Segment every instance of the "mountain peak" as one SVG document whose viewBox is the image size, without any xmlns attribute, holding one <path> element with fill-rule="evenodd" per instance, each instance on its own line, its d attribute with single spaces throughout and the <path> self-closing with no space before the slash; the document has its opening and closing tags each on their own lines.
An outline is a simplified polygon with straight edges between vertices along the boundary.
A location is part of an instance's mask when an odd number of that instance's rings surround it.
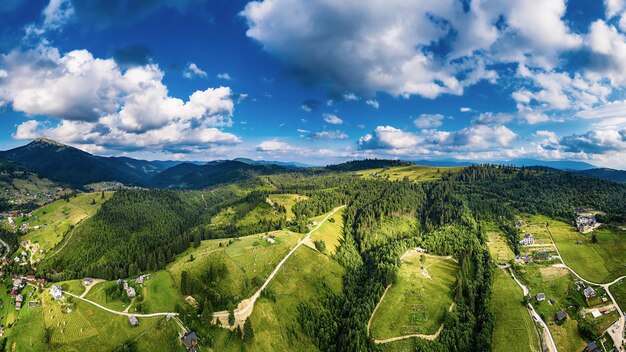
<svg viewBox="0 0 626 352">
<path fill-rule="evenodd" d="M 29 143 L 32 145 L 49 145 L 61 147 L 67 147 L 66 145 L 48 138 L 38 138 Z"/>
</svg>

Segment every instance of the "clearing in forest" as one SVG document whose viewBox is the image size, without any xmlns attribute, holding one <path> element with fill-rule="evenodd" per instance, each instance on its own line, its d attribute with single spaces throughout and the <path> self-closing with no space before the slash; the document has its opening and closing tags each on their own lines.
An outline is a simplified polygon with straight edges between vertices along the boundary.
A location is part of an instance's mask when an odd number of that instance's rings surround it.
<svg viewBox="0 0 626 352">
<path fill-rule="evenodd" d="M 292 219 L 294 216 L 292 209 L 295 203 L 309 198 L 306 196 L 295 194 L 270 194 L 268 197 L 268 203 L 273 204 L 275 203 L 284 206 L 286 210 L 286 215 L 287 219 Z"/>
<path fill-rule="evenodd" d="M 513 252 L 505 241 L 502 237 L 502 235 L 496 232 L 487 232 L 488 238 L 487 246 L 490 254 L 494 261 L 499 264 L 504 264 L 515 258 L 515 256 Z"/>
<path fill-rule="evenodd" d="M 370 334 L 373 338 L 379 340 L 414 334 L 435 334 L 441 325 L 446 312 L 453 303 L 453 289 L 458 269 L 457 263 L 451 259 L 445 259 L 424 255 L 425 260 L 422 265 L 422 253 L 412 252 L 404 257 L 398 273 L 397 281 L 388 290 L 372 318 Z"/>
<path fill-rule="evenodd" d="M 311 236 L 311 241 L 323 241 L 325 246 L 325 253 L 333 255 L 339 246 L 342 237 L 343 221 L 343 215 L 345 208 L 342 208 L 335 213 L 314 232 Z"/>
<path fill-rule="evenodd" d="M 368 178 L 379 178 L 391 180 L 403 180 L 406 176 L 409 180 L 417 182 L 427 182 L 440 180 L 442 176 L 448 173 L 458 173 L 464 168 L 460 167 L 433 167 L 417 165 L 411 165 L 407 166 L 401 166 L 385 168 L 362 170 L 357 172 L 360 176 Z"/>
</svg>

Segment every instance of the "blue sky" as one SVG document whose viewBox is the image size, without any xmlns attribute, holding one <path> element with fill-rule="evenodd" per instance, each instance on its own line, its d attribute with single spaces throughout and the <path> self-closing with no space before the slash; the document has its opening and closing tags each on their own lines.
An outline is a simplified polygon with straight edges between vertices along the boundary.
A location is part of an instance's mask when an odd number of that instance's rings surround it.
<svg viewBox="0 0 626 352">
<path fill-rule="evenodd" d="M 149 159 L 210 160 L 243 156 L 256 159 L 288 160 L 319 164 L 366 157 L 502 161 L 520 157 L 553 160 L 580 160 L 607 167 L 626 168 L 626 0 L 589 1 L 541 0 L 504 1 L 500 0 L 383 1 L 379 0 L 268 0 L 251 2 L 240 0 L 153 0 L 131 1 L 85 0 L 6 0 L 0 6 L 0 149 L 12 148 L 38 137 L 50 138 L 102 155 L 125 155 Z"/>
</svg>

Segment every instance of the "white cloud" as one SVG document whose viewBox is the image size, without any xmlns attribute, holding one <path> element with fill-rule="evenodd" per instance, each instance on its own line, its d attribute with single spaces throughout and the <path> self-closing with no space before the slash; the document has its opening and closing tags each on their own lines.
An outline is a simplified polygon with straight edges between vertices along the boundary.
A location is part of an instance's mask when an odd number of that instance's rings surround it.
<svg viewBox="0 0 626 352">
<path fill-rule="evenodd" d="M 365 103 L 370 106 L 371 106 L 376 109 L 379 109 L 380 105 L 378 101 L 374 99 L 367 99 Z"/>
<path fill-rule="evenodd" d="M 49 29 L 58 29 L 62 27 L 72 18 L 75 13 L 74 8 L 70 0 L 50 0 L 50 1 L 43 11 L 44 20 L 43 23 L 44 28 Z"/>
<path fill-rule="evenodd" d="M 606 23 L 602 20 L 598 20 L 591 24 L 589 32 L 585 38 L 585 42 L 591 52 L 591 65 L 587 67 L 586 74 L 590 79 L 597 80 L 608 79 L 613 86 L 623 85 L 626 81 L 626 37 L 613 26 Z"/>
<path fill-rule="evenodd" d="M 359 97 L 353 93 L 344 93 L 343 95 L 343 99 L 346 101 L 355 101 L 359 100 Z"/>
<path fill-rule="evenodd" d="M 606 16 L 607 19 L 610 19 L 616 16 L 624 11 L 626 7 L 626 1 L 622 0 L 605 0 Z"/>
<path fill-rule="evenodd" d="M 186 78 L 190 79 L 197 76 L 198 77 L 205 78 L 207 77 L 207 73 L 201 69 L 194 63 L 189 63 L 188 65 L 183 72 L 183 76 Z"/>
<path fill-rule="evenodd" d="M 413 121 L 414 125 L 418 128 L 423 129 L 430 129 L 440 127 L 443 123 L 444 116 L 440 114 L 422 114 Z"/>
<path fill-rule="evenodd" d="M 23 112 L 28 116 L 46 116 L 59 119 L 59 124 L 42 124 L 33 120 L 23 123 L 14 134 L 15 138 L 31 138 L 37 136 L 47 136 L 64 142 L 105 145 L 111 148 L 138 148 L 149 147 L 174 148 L 195 144 L 200 147 L 210 148 L 217 144 L 232 144 L 241 142 L 239 138 L 217 128 L 231 126 L 234 107 L 231 89 L 227 87 L 213 88 L 194 92 L 187 101 L 169 96 L 167 87 L 162 82 L 164 74 L 155 63 L 123 70 L 111 59 L 97 59 L 87 50 L 77 50 L 61 55 L 57 49 L 42 45 L 37 48 L 24 52 L 16 50 L 0 58 L 0 63 L 8 73 L 0 82 L 0 101 L 7 101 L 15 111 Z"/>
<path fill-rule="evenodd" d="M 471 112 L 472 110 L 471 108 L 467 107 L 461 107 L 460 110 L 460 112 Z"/>
<path fill-rule="evenodd" d="M 337 116 L 333 114 L 331 114 L 325 113 L 324 115 L 323 113 L 323 118 L 326 123 L 337 125 L 343 123 L 343 120 Z"/>
<path fill-rule="evenodd" d="M 310 133 L 305 137 L 313 140 L 324 139 L 332 139 L 330 140 L 344 139 L 348 138 L 348 135 L 343 132 L 339 130 L 323 130 L 325 131 L 314 132 Z"/>
<path fill-rule="evenodd" d="M 264 141 L 257 145 L 256 150 L 262 152 L 279 152 L 292 151 L 296 149 L 296 148 L 288 144 L 288 143 L 276 140 L 267 140 L 269 141 Z"/>
<path fill-rule="evenodd" d="M 217 76 L 218 79 L 227 80 L 231 80 L 232 78 L 228 73 L 224 72 L 223 73 L 219 73 Z"/>
</svg>

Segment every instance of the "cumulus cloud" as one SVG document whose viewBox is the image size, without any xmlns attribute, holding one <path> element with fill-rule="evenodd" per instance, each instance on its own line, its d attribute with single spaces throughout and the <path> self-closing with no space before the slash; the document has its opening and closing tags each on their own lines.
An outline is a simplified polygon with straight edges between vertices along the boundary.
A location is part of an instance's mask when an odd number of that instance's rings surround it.
<svg viewBox="0 0 626 352">
<path fill-rule="evenodd" d="M 331 124 L 338 125 L 343 123 L 343 120 L 337 116 L 333 114 L 330 114 L 326 113 L 322 115 L 325 122 Z"/>
<path fill-rule="evenodd" d="M 275 140 L 268 140 L 262 142 L 256 146 L 256 150 L 260 152 L 279 152 L 292 151 L 296 149 L 296 147 L 292 146 L 285 142 L 280 141 L 273 139 Z"/>
<path fill-rule="evenodd" d="M 619 131 L 600 130 L 598 131 L 590 131 L 583 134 L 573 134 L 562 138 L 559 143 L 563 147 L 565 152 L 596 154 L 601 154 L 613 151 L 622 151 L 626 150 L 626 129 Z"/>
<path fill-rule="evenodd" d="M 198 77 L 205 78 L 207 77 L 207 73 L 201 69 L 194 63 L 189 63 L 188 65 L 183 72 L 183 76 L 186 78 L 190 79 L 194 77 Z"/>
<path fill-rule="evenodd" d="M 440 127 L 443 123 L 444 116 L 440 114 L 422 114 L 413 121 L 416 127 L 422 129 L 430 129 Z"/>
<path fill-rule="evenodd" d="M 468 107 L 461 107 L 460 110 L 460 112 L 468 112 L 472 111 L 472 109 Z"/>
<path fill-rule="evenodd" d="M 33 119 L 19 126 L 13 137 L 23 139 L 45 136 L 72 143 L 107 145 L 112 148 L 161 147 L 165 149 L 194 144 L 209 148 L 218 144 L 233 144 L 241 142 L 237 137 L 218 128 L 231 126 L 234 104 L 230 88 L 224 87 L 196 91 L 186 100 L 170 96 L 167 87 L 162 82 L 164 74 L 155 63 L 122 70 L 113 59 L 97 59 L 87 50 L 77 50 L 62 54 L 55 48 L 42 45 L 29 51 L 16 50 L 0 57 L 0 64 L 6 69 L 6 76 L 0 79 L 0 101 L 7 101 L 15 111 L 23 112 L 28 116 L 45 116 L 60 119 L 58 124 L 43 124 Z"/>
<path fill-rule="evenodd" d="M 375 0 L 358 1 L 352 0 L 330 5 L 326 1 L 266 0 L 248 3 L 242 14 L 247 20 L 249 28 L 247 35 L 261 43 L 264 49 L 283 60 L 292 70 L 306 79 L 320 80 L 338 91 L 352 91 L 366 95 L 382 91 L 398 96 L 420 95 L 431 99 L 442 94 L 462 94 L 464 88 L 482 80 L 495 81 L 497 74 L 486 66 L 494 63 L 523 62 L 551 69 L 557 63 L 560 52 L 579 48 L 583 41 L 562 19 L 566 9 L 565 0 L 543 1 L 528 0 L 508 1 L 487 0 L 467 2 L 448 0 L 432 2 L 397 2 L 385 3 Z M 434 43 L 445 44 L 435 48 Z"/>
<path fill-rule="evenodd" d="M 320 107 L 321 103 L 320 101 L 313 99 L 308 99 L 301 103 L 301 110 L 302 110 L 306 112 L 311 112 L 316 110 Z"/>
</svg>

